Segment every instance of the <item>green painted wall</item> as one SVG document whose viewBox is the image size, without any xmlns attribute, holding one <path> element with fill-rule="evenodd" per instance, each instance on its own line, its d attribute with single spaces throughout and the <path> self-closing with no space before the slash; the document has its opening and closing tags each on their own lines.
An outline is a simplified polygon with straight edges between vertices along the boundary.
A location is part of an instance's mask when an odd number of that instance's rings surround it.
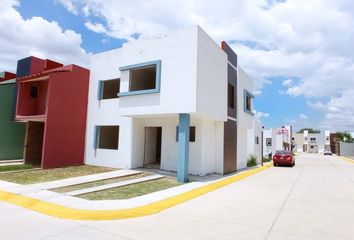
<svg viewBox="0 0 354 240">
<path fill-rule="evenodd" d="M 25 123 L 16 123 L 12 121 L 13 107 L 15 103 L 15 83 L 7 84 L 2 83 L 0 86 L 0 160 L 22 159 L 23 157 L 24 138 L 25 132 Z"/>
</svg>

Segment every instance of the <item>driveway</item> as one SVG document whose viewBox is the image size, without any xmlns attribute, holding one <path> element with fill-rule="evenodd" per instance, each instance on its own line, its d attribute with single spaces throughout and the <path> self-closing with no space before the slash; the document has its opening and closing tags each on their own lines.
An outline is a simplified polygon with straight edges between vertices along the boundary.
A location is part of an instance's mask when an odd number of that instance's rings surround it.
<svg viewBox="0 0 354 240">
<path fill-rule="evenodd" d="M 354 165 L 335 157 L 312 154 L 302 154 L 296 157 L 296 164 L 295 168 L 285 167 L 274 167 L 220 189 L 154 215 L 146 217 L 124 220 L 94 222 L 61 220 L 5 203 L 0 202 L 0 233 L 1 239 L 105 239 L 150 239 L 154 240 L 163 239 L 171 240 L 176 239 L 279 239 L 354 239 Z"/>
</svg>

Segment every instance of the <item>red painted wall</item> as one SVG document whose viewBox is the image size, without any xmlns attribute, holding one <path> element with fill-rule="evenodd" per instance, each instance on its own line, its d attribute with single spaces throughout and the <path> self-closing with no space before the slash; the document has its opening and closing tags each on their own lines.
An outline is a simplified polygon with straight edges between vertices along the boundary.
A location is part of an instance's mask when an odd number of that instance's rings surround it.
<svg viewBox="0 0 354 240">
<path fill-rule="evenodd" d="M 56 72 L 50 73 L 48 92 L 48 98 L 47 119 L 45 127 L 42 160 L 42 168 L 46 169 L 48 168 L 63 167 L 71 165 L 81 165 L 84 161 L 84 152 L 87 108 L 88 96 L 89 74 L 89 70 L 73 65 L 73 72 Z"/>
<path fill-rule="evenodd" d="M 18 102 L 17 106 L 16 115 L 26 116 L 39 115 L 44 115 L 45 113 L 47 101 L 48 82 L 49 81 L 45 80 L 44 81 L 26 82 L 19 82 L 18 98 Z M 37 98 L 34 98 L 30 96 L 31 86 L 35 85 L 39 86 L 39 94 Z"/>
</svg>

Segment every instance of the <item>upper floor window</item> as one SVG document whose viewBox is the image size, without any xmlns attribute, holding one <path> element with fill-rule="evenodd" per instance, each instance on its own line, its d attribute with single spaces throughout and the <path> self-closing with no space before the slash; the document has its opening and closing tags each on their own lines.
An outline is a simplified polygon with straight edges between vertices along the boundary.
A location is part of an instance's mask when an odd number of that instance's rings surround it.
<svg viewBox="0 0 354 240">
<path fill-rule="evenodd" d="M 255 144 L 259 144 L 259 137 L 257 135 L 255 138 Z"/>
<path fill-rule="evenodd" d="M 234 109 L 235 109 L 235 100 L 234 87 L 233 85 L 229 83 L 228 86 L 228 107 Z"/>
<path fill-rule="evenodd" d="M 266 138 L 266 146 L 272 146 L 272 138 Z"/>
<path fill-rule="evenodd" d="M 120 90 L 120 80 L 119 78 L 117 79 L 107 80 L 99 81 L 99 99 L 111 99 L 118 98 L 118 94 Z"/>
<path fill-rule="evenodd" d="M 30 87 L 30 96 L 33 98 L 37 98 L 39 95 L 39 86 L 33 85 Z"/>
<path fill-rule="evenodd" d="M 244 111 L 250 114 L 254 115 L 252 107 L 252 104 L 254 96 L 249 92 L 246 90 L 244 90 Z"/>
<path fill-rule="evenodd" d="M 154 62 L 149 62 L 133 65 L 122 67 L 120 69 L 122 72 L 127 70 L 128 74 L 129 87 L 127 92 L 123 92 L 119 93 L 119 96 L 123 96 L 141 94 L 154 93 L 158 93 L 160 90 L 160 83 L 161 61 L 152 61 Z"/>
</svg>

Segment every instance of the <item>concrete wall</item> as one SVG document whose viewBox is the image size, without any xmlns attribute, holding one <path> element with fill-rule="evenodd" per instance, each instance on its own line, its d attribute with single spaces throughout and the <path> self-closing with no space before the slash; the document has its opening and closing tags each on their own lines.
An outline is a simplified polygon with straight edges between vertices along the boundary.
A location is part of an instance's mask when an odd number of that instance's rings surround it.
<svg viewBox="0 0 354 240">
<path fill-rule="evenodd" d="M 340 155 L 343 156 L 354 156 L 354 143 L 351 143 L 339 142 L 340 151 Z"/>
<path fill-rule="evenodd" d="M 23 157 L 25 127 L 25 123 L 14 122 L 12 121 L 13 115 L 13 109 L 15 104 L 16 88 L 14 81 L 8 81 L 0 83 L 0 160 L 22 159 Z"/>
</svg>

